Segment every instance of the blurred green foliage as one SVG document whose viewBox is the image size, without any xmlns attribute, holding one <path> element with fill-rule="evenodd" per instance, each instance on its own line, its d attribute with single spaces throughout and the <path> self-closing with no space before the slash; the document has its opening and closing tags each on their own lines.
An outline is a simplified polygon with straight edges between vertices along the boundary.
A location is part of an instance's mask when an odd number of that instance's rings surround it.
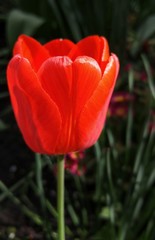
<svg viewBox="0 0 155 240">
<path fill-rule="evenodd" d="M 134 96 L 134 101 L 129 101 L 127 114 L 122 117 L 114 116 L 108 117 L 105 129 L 98 143 L 86 152 L 86 174 L 82 176 L 76 176 L 66 173 L 66 231 L 67 239 L 84 240 L 155 240 L 155 223 L 155 146 L 155 74 L 154 70 L 155 56 L 155 0 L 68 0 L 7 0 L 0 3 L 0 27 L 1 31 L 0 44 L 0 134 L 1 147 L 5 141 L 5 137 L 10 130 L 11 133 L 12 115 L 5 75 L 7 64 L 11 56 L 12 48 L 18 36 L 23 33 L 33 36 L 43 43 L 55 38 L 68 38 L 76 42 L 87 35 L 96 34 L 107 36 L 112 51 L 118 54 L 121 64 L 121 70 L 115 91 L 126 91 Z M 30 163 L 28 170 L 24 170 L 27 158 L 23 155 L 20 160 L 24 174 L 7 185 L 7 181 L 0 181 L 0 201 L 2 208 L 12 202 L 26 218 L 30 220 L 30 225 L 37 231 L 42 233 L 42 239 L 56 239 L 56 225 L 57 213 L 55 208 L 56 196 L 55 184 L 56 182 L 53 163 L 56 158 L 46 156 L 37 156 L 35 160 Z M 8 233 L 2 234 L 1 229 L 5 227 L 0 222 L 0 239 L 7 239 Z M 2 166 L 7 159 L 0 157 Z M 8 149 L 1 148 L 1 155 Z M 18 240 L 18 230 L 14 230 Z M 37 201 L 41 194 L 41 202 Z M 12 159 L 7 164 L 13 164 Z M 31 239 L 25 236 L 21 239 Z M 40 157 L 44 160 L 40 163 Z M 10 160 L 14 156 L 10 155 Z"/>
</svg>

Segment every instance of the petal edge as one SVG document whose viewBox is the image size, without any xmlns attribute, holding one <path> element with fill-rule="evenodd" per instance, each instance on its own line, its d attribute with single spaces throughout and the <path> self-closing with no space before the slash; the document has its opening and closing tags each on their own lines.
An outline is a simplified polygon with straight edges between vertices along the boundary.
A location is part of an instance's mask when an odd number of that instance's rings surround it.
<svg viewBox="0 0 155 240">
<path fill-rule="evenodd" d="M 8 66 L 7 72 L 8 84 L 15 115 L 18 125 L 26 142 L 31 149 L 36 152 L 44 153 L 49 154 L 55 153 L 55 147 L 58 136 L 60 132 L 61 124 L 61 120 L 59 112 L 56 105 L 51 100 L 48 95 L 44 91 L 39 84 L 37 77 L 27 60 L 19 56 L 15 56 L 10 62 Z"/>
</svg>

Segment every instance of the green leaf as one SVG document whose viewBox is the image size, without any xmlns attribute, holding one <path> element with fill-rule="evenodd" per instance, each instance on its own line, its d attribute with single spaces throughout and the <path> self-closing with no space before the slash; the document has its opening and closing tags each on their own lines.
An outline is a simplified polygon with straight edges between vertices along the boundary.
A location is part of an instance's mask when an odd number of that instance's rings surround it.
<svg viewBox="0 0 155 240">
<path fill-rule="evenodd" d="M 154 32 L 155 32 L 155 15 L 151 15 L 153 16 L 149 16 L 142 24 L 137 32 L 137 37 L 140 43 L 142 43 L 150 37 L 151 37 Z"/>
<path fill-rule="evenodd" d="M 3 121 L 0 119 L 0 131 L 6 130 L 9 126 Z"/>
<path fill-rule="evenodd" d="M 10 46 L 11 48 L 14 44 L 18 36 L 21 34 L 34 35 L 37 30 L 44 22 L 44 19 L 35 15 L 23 12 L 23 11 L 14 9 L 10 12 L 8 16 L 6 31 L 7 37 Z"/>
<path fill-rule="evenodd" d="M 131 51 L 131 52 L 133 55 L 137 53 L 144 42 L 152 36 L 155 32 L 155 15 L 152 15 L 150 16 L 142 23 L 137 31 L 136 36 L 136 40 L 133 44 Z"/>
<path fill-rule="evenodd" d="M 150 90 L 151 93 L 153 98 L 155 99 L 155 88 L 154 81 L 151 70 L 151 66 L 147 57 L 145 54 L 142 54 L 141 56 L 144 66 L 146 72 L 148 77 L 148 82 Z"/>
</svg>

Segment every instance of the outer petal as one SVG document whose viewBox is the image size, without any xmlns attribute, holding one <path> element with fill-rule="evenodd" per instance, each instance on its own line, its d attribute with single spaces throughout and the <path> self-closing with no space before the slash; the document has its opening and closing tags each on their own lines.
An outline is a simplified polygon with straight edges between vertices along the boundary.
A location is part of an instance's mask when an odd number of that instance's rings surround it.
<svg viewBox="0 0 155 240">
<path fill-rule="evenodd" d="M 48 51 L 51 57 L 56 56 L 67 56 L 70 51 L 75 45 L 74 43 L 67 39 L 55 39 L 57 40 L 53 40 L 45 44 L 44 46 Z"/>
<path fill-rule="evenodd" d="M 62 153 L 66 153 L 72 151 L 78 150 L 78 145 L 76 139 L 76 128 L 77 118 L 88 100 L 92 95 L 95 90 L 101 79 L 101 71 L 97 63 L 94 59 L 87 57 L 80 57 L 76 59 L 74 63 L 67 57 L 53 57 L 46 61 L 42 66 L 38 73 L 42 86 L 52 99 L 57 105 L 61 114 L 62 120 L 62 124 L 63 128 L 61 132 L 56 150 L 56 152 Z"/>
<path fill-rule="evenodd" d="M 19 54 L 23 57 L 28 59 L 31 64 L 31 65 L 36 72 L 47 58 L 49 58 L 49 54 L 47 50 L 37 41 L 31 37 L 25 35 L 21 35 L 18 39 L 14 47 L 13 52 L 14 55 Z"/>
<path fill-rule="evenodd" d="M 26 142 L 33 151 L 48 154 L 55 153 L 55 147 L 57 139 L 60 133 L 61 125 L 61 120 L 59 112 L 57 107 L 55 104 L 41 87 L 39 83 L 36 75 L 32 69 L 28 61 L 20 56 L 15 56 L 11 61 L 8 66 L 7 72 L 8 84 L 11 97 L 12 104 L 14 109 L 15 116 L 20 129 Z"/>
<path fill-rule="evenodd" d="M 69 55 L 70 58 L 74 60 L 77 56 L 83 56 L 85 55 L 93 58 L 97 61 L 101 68 L 103 72 L 109 58 L 109 47 L 106 38 L 97 36 L 88 36 L 77 43 L 70 52 Z"/>
<path fill-rule="evenodd" d="M 81 56 L 83 57 L 78 57 L 73 63 L 73 68 L 72 87 L 72 106 L 74 118 L 76 119 L 79 115 L 87 101 L 88 101 L 97 87 L 100 81 L 102 76 L 101 74 L 101 70 L 97 62 L 93 59 L 89 57 L 87 57 Z"/>
<path fill-rule="evenodd" d="M 81 113 L 85 105 L 93 94 L 98 85 L 101 80 L 101 70 L 99 67 L 98 63 L 93 59 L 89 57 L 78 57 L 73 63 L 72 67 L 73 71 L 72 84 L 72 101 L 71 99 L 72 105 L 72 114 L 70 120 L 71 123 L 70 138 L 68 145 L 67 152 L 71 152 L 80 150 L 81 149 L 85 148 L 85 145 L 80 145 L 79 138 L 78 139 L 79 134 L 78 130 L 78 120 Z"/>
<path fill-rule="evenodd" d="M 78 121 L 77 135 L 79 133 L 77 140 L 79 143 L 79 149 L 83 148 L 87 148 L 94 144 L 97 140 L 101 132 L 104 125 L 109 103 L 115 84 L 116 78 L 118 74 L 119 67 L 119 63 L 117 57 L 114 55 L 112 55 L 106 68 L 101 81 L 100 82 L 96 90 L 93 95 L 87 103 L 84 108 L 82 112 Z"/>
<path fill-rule="evenodd" d="M 52 57 L 54 58 L 50 58 L 43 64 L 38 73 L 38 76 L 41 84 L 43 88 L 49 95 L 51 99 L 55 102 L 58 107 L 63 119 L 66 119 L 66 116 L 69 114 L 70 110 L 70 97 L 71 93 L 72 77 L 72 61 L 67 57 Z"/>
<path fill-rule="evenodd" d="M 71 105 L 70 98 L 71 94 L 72 74 L 72 61 L 67 57 L 55 57 L 48 59 L 42 66 L 38 73 L 38 76 L 40 80 L 41 84 L 43 88 L 49 95 L 51 99 L 55 102 L 59 109 L 60 115 L 61 113 L 62 123 L 62 127 L 60 136 L 57 145 L 56 153 L 60 153 L 59 154 L 68 152 L 66 150 L 68 145 L 70 134 L 71 125 L 70 121 L 71 109 Z"/>
</svg>

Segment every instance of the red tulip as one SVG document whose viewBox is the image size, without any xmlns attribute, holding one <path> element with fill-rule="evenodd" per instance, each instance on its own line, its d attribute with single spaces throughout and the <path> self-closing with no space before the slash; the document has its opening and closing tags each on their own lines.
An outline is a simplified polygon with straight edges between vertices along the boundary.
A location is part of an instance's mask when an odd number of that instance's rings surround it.
<svg viewBox="0 0 155 240">
<path fill-rule="evenodd" d="M 62 154 L 87 148 L 94 144 L 99 137 L 104 125 L 109 103 L 114 87 L 119 68 L 119 63 L 118 58 L 113 54 L 109 56 L 109 49 L 107 41 L 104 37 L 94 36 L 87 37 L 75 44 L 68 40 L 64 39 L 53 40 L 46 44 L 42 45 L 31 37 L 23 35 L 18 38 L 14 48 L 13 53 L 14 55 L 7 68 L 7 76 L 12 105 L 17 122 L 27 145 L 35 152 L 50 154 Z"/>
</svg>

